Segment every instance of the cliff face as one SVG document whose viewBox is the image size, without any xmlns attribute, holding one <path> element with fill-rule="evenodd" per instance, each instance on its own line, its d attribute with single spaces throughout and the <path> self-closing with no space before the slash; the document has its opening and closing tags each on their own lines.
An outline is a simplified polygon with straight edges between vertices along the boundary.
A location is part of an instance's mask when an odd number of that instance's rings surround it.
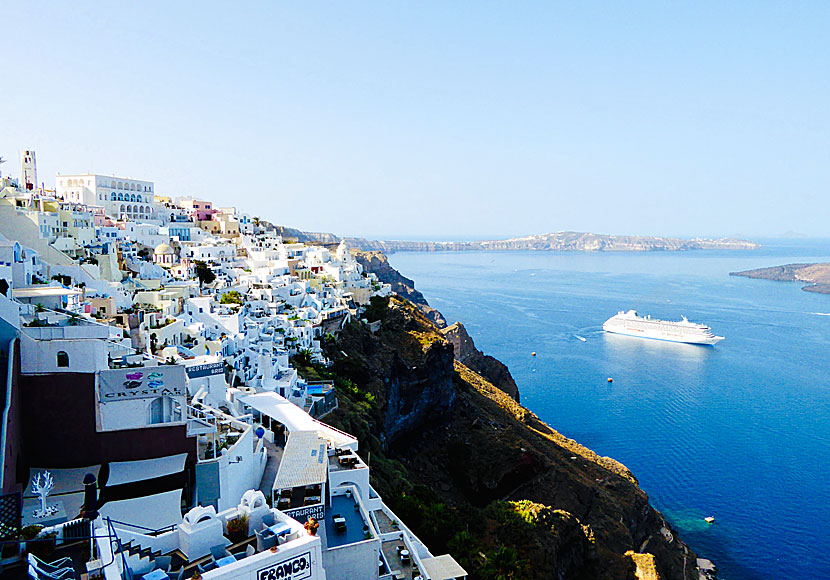
<svg viewBox="0 0 830 580">
<path fill-rule="evenodd" d="M 326 344 L 326 353 L 338 375 L 353 380 L 360 398 L 348 395 L 326 421 L 359 435 L 362 454 L 372 453 L 373 483 L 392 506 L 436 552 L 447 550 L 467 567 L 472 579 L 499 577 L 493 567 L 512 570 L 516 579 L 633 579 L 644 561 L 651 562 L 664 580 L 697 579 L 696 558 L 652 507 L 631 473 L 619 462 L 599 456 L 551 429 L 506 393 L 453 357 L 454 347 L 442 331 L 409 302 L 393 297 L 381 316 L 381 328 L 373 335 L 366 326 L 355 322 L 345 328 L 335 343 Z M 430 497 L 423 509 L 411 510 L 415 497 Z"/>
<path fill-rule="evenodd" d="M 509 395 L 518 402 L 520 398 L 519 390 L 507 366 L 492 356 L 486 355 L 476 348 L 473 340 L 469 335 L 462 323 L 456 322 L 451 326 L 441 329 L 442 334 L 453 346 L 456 361 L 457 360 L 486 379 L 495 386 Z"/>
<path fill-rule="evenodd" d="M 386 256 L 383 252 L 373 251 L 356 251 L 351 251 L 355 259 L 363 266 L 364 271 L 375 274 L 381 282 L 387 283 L 392 286 L 392 290 L 418 306 L 427 317 L 438 326 L 442 328 L 447 326 L 447 322 L 440 312 L 430 306 L 420 291 L 416 290 L 414 281 L 404 276 L 390 265 Z"/>
<path fill-rule="evenodd" d="M 390 265 L 386 255 L 381 252 L 352 251 L 353 255 L 364 268 L 364 271 L 376 274 L 382 282 L 391 284 L 394 291 L 416 305 L 426 316 L 441 329 L 444 336 L 453 346 L 456 359 L 483 376 L 492 383 L 518 401 L 520 397 L 518 388 L 506 365 L 494 358 L 479 351 L 463 325 L 459 321 L 448 327 L 445 319 L 439 311 L 429 306 L 423 294 L 415 289 L 414 281 L 404 276 Z"/>
<path fill-rule="evenodd" d="M 779 281 L 793 281 L 807 283 L 801 290 L 824 294 L 830 294 L 830 263 L 796 263 L 780 266 L 730 273 L 730 275 L 759 279 Z"/>
</svg>

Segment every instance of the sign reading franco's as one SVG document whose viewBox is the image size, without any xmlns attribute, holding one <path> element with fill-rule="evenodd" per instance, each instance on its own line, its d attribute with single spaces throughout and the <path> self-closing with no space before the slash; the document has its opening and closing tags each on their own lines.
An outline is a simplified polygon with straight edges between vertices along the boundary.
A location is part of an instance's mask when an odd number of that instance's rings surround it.
<svg viewBox="0 0 830 580">
<path fill-rule="evenodd" d="M 311 553 L 307 552 L 279 563 L 257 571 L 256 580 L 303 580 L 311 577 L 312 572 Z"/>
<path fill-rule="evenodd" d="M 186 395 L 185 375 L 184 367 L 177 365 L 164 365 L 160 366 L 116 369 L 99 371 L 98 378 L 99 400 L 103 403 L 167 396 L 173 397 Z"/>
<path fill-rule="evenodd" d="M 185 368 L 188 378 L 192 379 L 197 378 L 216 375 L 220 375 L 224 373 L 224 362 L 216 362 L 214 363 L 208 363 L 190 366 Z"/>
</svg>

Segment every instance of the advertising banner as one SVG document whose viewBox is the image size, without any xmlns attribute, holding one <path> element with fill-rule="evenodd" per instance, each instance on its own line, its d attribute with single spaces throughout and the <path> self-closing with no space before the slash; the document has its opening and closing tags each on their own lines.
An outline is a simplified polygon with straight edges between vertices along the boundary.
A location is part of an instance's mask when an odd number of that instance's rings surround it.
<svg viewBox="0 0 830 580">
<path fill-rule="evenodd" d="M 98 376 L 99 399 L 101 403 L 167 396 L 173 397 L 186 395 L 185 376 L 184 367 L 177 365 L 162 365 L 162 366 L 115 369 L 99 371 Z"/>
</svg>

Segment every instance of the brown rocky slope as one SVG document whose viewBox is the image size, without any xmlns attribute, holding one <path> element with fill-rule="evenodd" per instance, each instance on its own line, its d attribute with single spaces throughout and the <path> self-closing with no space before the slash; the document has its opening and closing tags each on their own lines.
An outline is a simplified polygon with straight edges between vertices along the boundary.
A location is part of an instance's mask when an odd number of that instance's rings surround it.
<svg viewBox="0 0 830 580">
<path fill-rule="evenodd" d="M 801 290 L 824 294 L 830 294 L 830 263 L 796 263 L 786 265 L 729 273 L 733 276 L 739 276 L 757 279 L 762 279 L 780 281 L 792 281 L 806 283 Z"/>
<path fill-rule="evenodd" d="M 370 320 L 381 320 L 381 328 L 373 334 L 364 323 L 348 324 L 337 339 L 329 339 L 325 346 L 342 404 L 325 421 L 359 436 L 361 452 L 372 467 L 373 484 L 395 511 L 437 552 L 449 551 L 468 569 L 471 578 L 584 579 L 634 579 L 656 570 L 664 580 L 698 579 L 695 555 L 679 540 L 660 514 L 652 508 L 633 475 L 620 462 L 604 458 L 556 432 L 483 377 L 455 359 L 452 344 L 432 321 L 408 301 L 395 297 L 388 301 L 375 299 L 365 315 Z"/>
<path fill-rule="evenodd" d="M 478 350 L 463 324 L 459 322 L 449 326 L 441 313 L 430 306 L 421 292 L 415 289 L 414 281 L 402 275 L 389 264 L 387 256 L 383 252 L 352 250 L 352 254 L 363 267 L 365 272 L 375 274 L 380 281 L 391 285 L 394 292 L 410 301 L 441 329 L 442 333 L 453 345 L 455 359 L 484 377 L 496 386 L 507 393 L 517 401 L 521 400 L 519 390 L 507 366 L 497 359 Z"/>
</svg>

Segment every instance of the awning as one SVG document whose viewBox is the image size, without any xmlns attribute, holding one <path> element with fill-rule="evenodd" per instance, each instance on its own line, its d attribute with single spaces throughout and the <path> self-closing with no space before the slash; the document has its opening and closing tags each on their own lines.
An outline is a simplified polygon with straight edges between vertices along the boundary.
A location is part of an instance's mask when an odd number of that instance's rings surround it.
<svg viewBox="0 0 830 580">
<path fill-rule="evenodd" d="M 112 486 L 155 478 L 183 472 L 184 470 L 187 453 L 170 456 L 145 460 L 109 463 L 109 476 L 106 483 L 107 486 Z"/>
<path fill-rule="evenodd" d="M 154 495 L 131 499 L 107 502 L 99 510 L 102 517 L 108 517 L 116 521 L 156 530 L 182 522 L 181 505 L 183 490 L 174 490 Z M 134 531 L 134 529 L 128 527 L 129 530 Z"/>
<path fill-rule="evenodd" d="M 329 441 L 332 447 L 339 447 L 357 444 L 357 439 L 352 436 L 331 427 L 313 418 L 300 408 L 276 393 L 269 392 L 245 396 L 238 398 L 241 402 L 283 424 L 291 433 L 300 432 L 315 432 Z"/>
<path fill-rule="evenodd" d="M 432 558 L 421 559 L 422 569 L 431 580 L 450 580 L 467 576 L 467 572 L 449 555 L 443 555 Z"/>
<path fill-rule="evenodd" d="M 301 432 L 292 432 L 288 438 L 273 486 L 273 490 L 286 489 L 324 483 L 326 479 L 328 463 L 327 452 L 327 442 L 315 432 Z"/>
<path fill-rule="evenodd" d="M 31 287 L 17 288 L 13 289 L 13 296 L 15 299 L 38 298 L 56 296 L 61 296 L 80 295 L 82 292 L 75 290 L 61 287 L 45 286 L 43 287 Z"/>
</svg>

